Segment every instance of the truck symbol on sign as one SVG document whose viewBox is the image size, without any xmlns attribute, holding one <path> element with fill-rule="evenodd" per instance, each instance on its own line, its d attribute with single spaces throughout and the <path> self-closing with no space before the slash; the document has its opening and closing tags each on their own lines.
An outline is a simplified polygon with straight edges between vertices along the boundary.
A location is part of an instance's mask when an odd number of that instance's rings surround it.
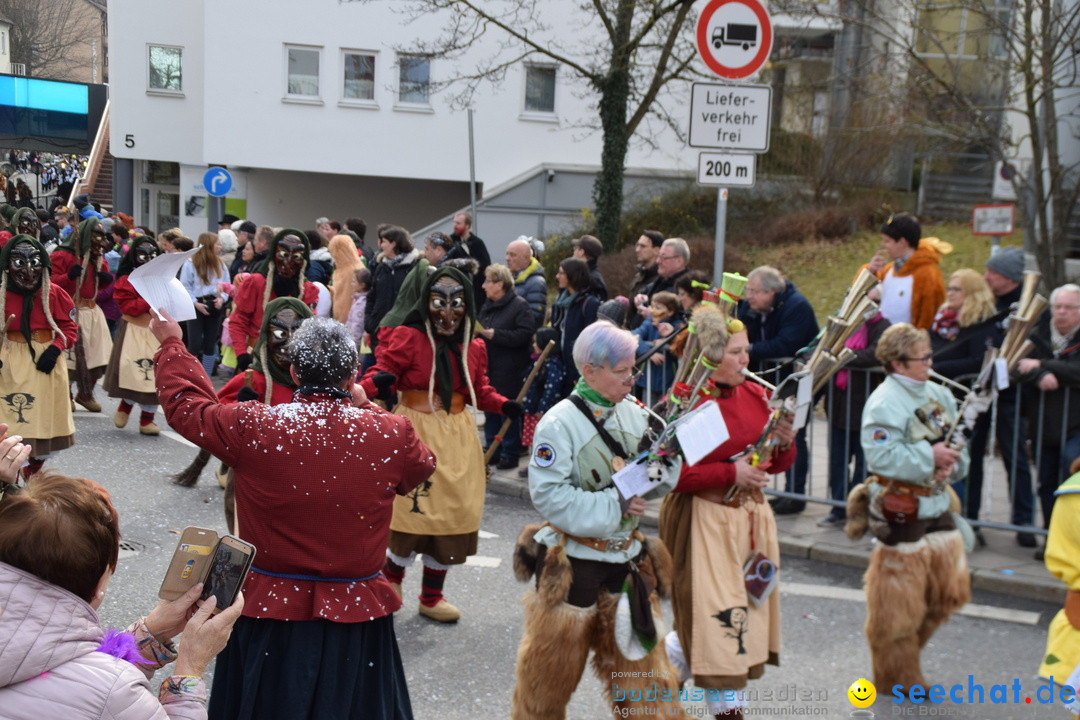
<svg viewBox="0 0 1080 720">
<path fill-rule="evenodd" d="M 727 23 L 714 28 L 712 35 L 712 43 L 714 48 L 719 49 L 725 45 L 741 46 L 743 50 L 747 50 L 751 47 L 757 45 L 757 26 L 752 24 Z"/>
</svg>

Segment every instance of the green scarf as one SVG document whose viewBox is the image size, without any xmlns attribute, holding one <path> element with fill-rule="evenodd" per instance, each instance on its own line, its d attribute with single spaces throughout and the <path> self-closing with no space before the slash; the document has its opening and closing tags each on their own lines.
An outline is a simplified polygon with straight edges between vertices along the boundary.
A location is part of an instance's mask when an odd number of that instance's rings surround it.
<svg viewBox="0 0 1080 720">
<path fill-rule="evenodd" d="M 574 387 L 574 391 L 584 399 L 593 404 L 605 408 L 614 407 L 614 403 L 606 399 L 590 386 L 586 382 L 584 377 L 580 377 Z"/>
</svg>

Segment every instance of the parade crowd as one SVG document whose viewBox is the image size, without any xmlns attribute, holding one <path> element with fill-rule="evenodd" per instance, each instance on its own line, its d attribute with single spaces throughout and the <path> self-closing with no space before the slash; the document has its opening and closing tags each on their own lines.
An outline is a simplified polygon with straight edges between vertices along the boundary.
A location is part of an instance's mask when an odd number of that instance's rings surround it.
<svg viewBox="0 0 1080 720">
<path fill-rule="evenodd" d="M 217 233 L 150 232 L 122 213 L 107 218 L 82 196 L 44 216 L 28 208 L 0 205 L 0 388 L 0 707 L 13 717 L 47 717 L 68 697 L 86 711 L 121 718 L 412 718 L 412 709 L 394 629 L 406 573 L 420 558 L 419 614 L 438 623 L 456 623 L 466 611 L 447 600 L 454 568 L 476 553 L 488 471 L 518 469 L 544 522 L 522 530 L 512 565 L 528 586 L 511 715 L 518 719 L 561 718 L 590 656 L 614 710 L 651 707 L 668 716 L 691 678 L 716 718 L 742 718 L 748 707 L 741 690 L 780 658 L 779 544 L 775 516 L 804 511 L 810 452 L 805 431 L 771 390 L 797 371 L 821 339 L 813 306 L 778 269 L 763 265 L 714 289 L 683 240 L 646 229 L 635 243 L 636 275 L 624 294 L 611 294 L 597 263 L 605 249 L 593 235 L 579 236 L 549 282 L 542 263 L 543 243 L 523 235 L 508 244 L 504 263 L 494 262 L 466 212 L 418 244 L 402 226 L 378 224 L 371 247 L 363 219 L 316 218 L 313 229 L 277 228 L 226 215 Z M 1080 285 L 1058 286 L 1028 337 L 1032 346 L 991 408 L 966 402 L 988 347 L 1000 347 L 1025 282 L 1025 258 L 1020 248 L 1001 248 L 980 267 L 943 276 L 939 264 L 949 244 L 924 236 L 914 216 L 899 212 L 881 225 L 881 249 L 851 275 L 872 273 L 871 304 L 843 345 L 848 362 L 819 392 L 829 422 L 829 497 L 840 502 L 819 524 L 877 538 L 866 577 L 868 637 L 876 686 L 925 684 L 918 655 L 937 627 L 971 597 L 965 555 L 984 537 L 966 521 L 979 519 L 983 460 L 995 439 L 1007 466 L 1015 539 L 1080 591 L 1070 520 L 1053 513 L 1056 498 L 1080 491 L 1068 467 L 1080 454 L 1080 406 L 1068 393 L 1080 384 Z M 51 455 L 75 444 L 74 406 L 100 413 L 99 380 L 123 429 L 138 404 L 140 435 L 158 435 L 157 413 L 202 452 L 177 483 L 192 486 L 211 457 L 224 489 L 229 529 L 259 549 L 241 593 L 229 609 L 196 603 L 196 591 L 157 606 L 116 638 L 101 629 L 95 613 L 117 564 L 118 519 L 105 487 L 44 468 Z M 195 249 L 179 273 L 196 315 L 182 324 L 153 310 L 131 285 L 130 273 L 161 254 Z M 1076 624 L 1054 624 L 1041 676 L 1062 685 L 1080 662 Z M 694 411 L 719 420 L 727 435 L 691 463 L 673 430 Z M 662 498 L 659 538 L 638 529 L 648 501 Z M 145 678 L 174 659 L 177 665 L 154 698 Z M 763 491 L 782 472 L 789 497 L 767 501 Z M 661 597 L 672 599 L 673 630 L 662 633 Z M 1037 547 L 1036 499 L 1049 540 Z M 213 693 L 201 679 L 216 655 Z M 468 407 L 484 413 L 483 434 Z"/>
</svg>

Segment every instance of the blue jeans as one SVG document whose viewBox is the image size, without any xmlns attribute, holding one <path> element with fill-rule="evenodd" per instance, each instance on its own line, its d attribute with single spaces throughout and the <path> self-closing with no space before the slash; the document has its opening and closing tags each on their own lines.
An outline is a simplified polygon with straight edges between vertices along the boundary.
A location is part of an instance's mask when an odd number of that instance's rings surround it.
<svg viewBox="0 0 1080 720">
<path fill-rule="evenodd" d="M 522 450 L 521 441 L 521 418 L 512 421 L 498 449 L 498 456 L 504 459 L 517 461 Z M 485 412 L 485 421 L 484 430 L 486 441 L 486 446 L 490 447 L 498 430 L 506 419 L 506 416 L 500 414 Z"/>
<path fill-rule="evenodd" d="M 1050 520 L 1055 498 L 1054 493 L 1058 487 L 1069 475 L 1069 466 L 1080 454 L 1080 432 L 1067 438 L 1064 447 L 1042 446 L 1038 461 L 1038 493 L 1044 521 L 1044 527 L 1049 528 Z"/>
<path fill-rule="evenodd" d="M 829 486 L 831 499 L 844 501 L 853 486 L 865 480 L 865 460 L 860 441 L 860 428 L 847 429 L 830 426 L 829 437 Z M 830 513 L 834 518 L 846 519 L 846 509 L 842 507 L 832 507 Z M 854 459 L 854 473 L 849 476 L 849 466 Z"/>
</svg>

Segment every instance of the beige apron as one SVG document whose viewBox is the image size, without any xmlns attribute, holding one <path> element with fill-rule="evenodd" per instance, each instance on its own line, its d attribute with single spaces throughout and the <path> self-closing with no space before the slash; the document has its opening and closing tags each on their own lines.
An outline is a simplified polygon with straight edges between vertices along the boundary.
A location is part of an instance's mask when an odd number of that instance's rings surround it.
<svg viewBox="0 0 1080 720">
<path fill-rule="evenodd" d="M 148 328 L 128 321 L 120 356 L 118 370 L 118 384 L 120 388 L 134 392 L 154 394 L 156 390 L 153 357 L 161 345 Z"/>
<path fill-rule="evenodd" d="M 418 535 L 456 535 L 479 531 L 486 488 L 486 476 L 481 448 L 473 415 L 467 410 L 452 415 L 440 410 L 435 414 L 419 411 L 399 404 L 393 412 L 410 419 L 419 437 L 439 460 L 435 473 L 414 491 L 395 499 L 391 530 Z"/>
<path fill-rule="evenodd" d="M 10 433 L 21 435 L 33 444 L 34 456 L 72 446 L 75 431 L 68 392 L 69 382 L 67 368 L 59 361 L 51 372 L 46 374 L 37 370 L 28 344 L 5 340 L 0 347 L 0 360 L 4 364 L 0 368 L 0 422 L 8 424 Z M 39 359 L 50 344 L 33 342 L 35 357 Z"/>
<path fill-rule="evenodd" d="M 774 516 L 767 505 L 748 502 L 738 509 L 694 497 L 693 502 L 693 518 L 691 534 L 692 606 L 694 640 L 691 647 L 690 667 L 695 675 L 726 676 L 746 676 L 749 668 L 766 662 L 780 651 L 780 592 L 775 588 L 762 607 L 757 608 L 747 599 L 742 567 L 751 554 L 751 531 L 754 549 L 763 553 L 779 567 L 780 556 Z"/>
<path fill-rule="evenodd" d="M 112 350 L 112 341 L 105 317 L 101 309 L 96 304 L 92 306 L 78 306 L 77 322 L 82 339 L 88 370 L 107 366 Z M 73 372 L 77 367 L 74 346 L 66 352 L 67 360 L 67 369 Z"/>
</svg>

